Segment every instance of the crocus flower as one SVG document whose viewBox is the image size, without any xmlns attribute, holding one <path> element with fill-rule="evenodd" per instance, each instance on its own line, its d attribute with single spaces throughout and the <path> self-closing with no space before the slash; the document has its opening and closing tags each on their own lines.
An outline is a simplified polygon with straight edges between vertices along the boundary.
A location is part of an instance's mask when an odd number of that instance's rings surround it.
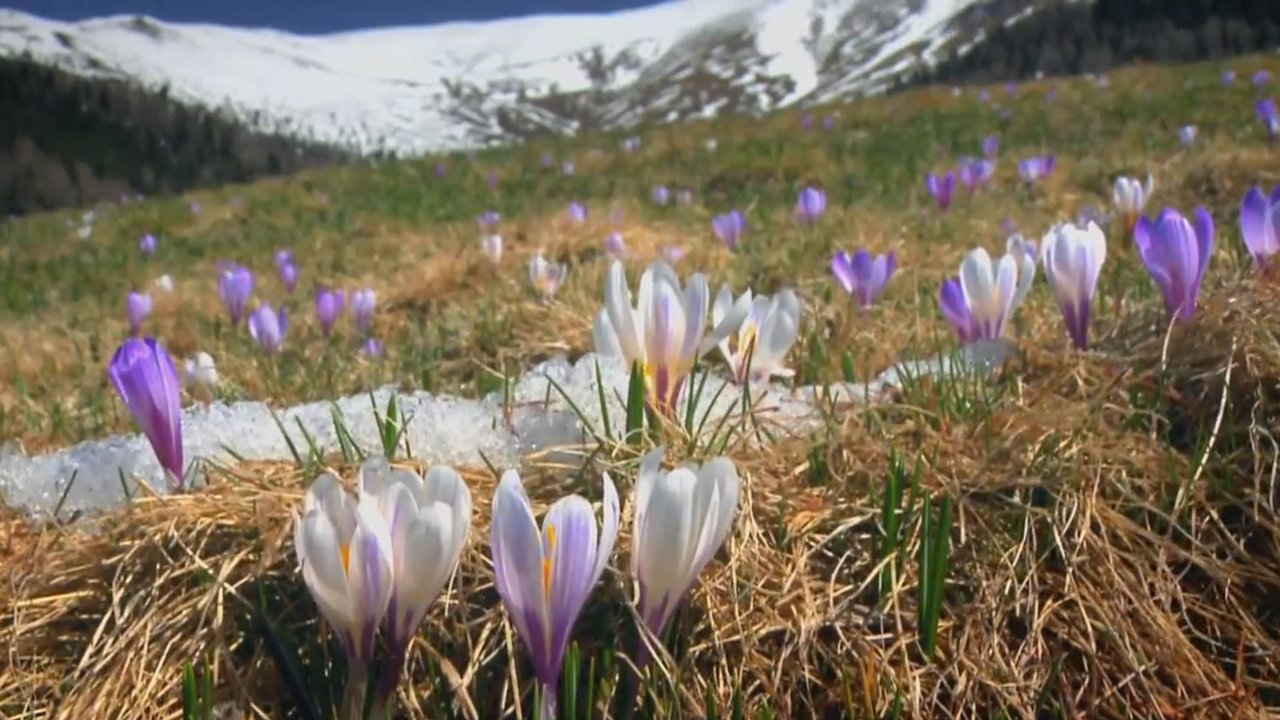
<svg viewBox="0 0 1280 720">
<path fill-rule="evenodd" d="M 1194 316 L 1200 287 L 1211 256 L 1214 244 L 1214 225 L 1211 215 L 1203 208 L 1197 208 L 1195 226 L 1174 209 L 1165 208 L 1155 220 L 1145 217 L 1140 218 L 1135 226 L 1134 237 L 1141 257 L 1151 277 L 1161 291 L 1169 315 L 1184 322 Z"/>
<path fill-rule="evenodd" d="M 1280 113 L 1277 109 L 1277 102 L 1273 97 L 1257 101 L 1256 108 L 1257 115 L 1272 138 L 1280 134 Z"/>
<path fill-rule="evenodd" d="M 115 352 L 109 364 L 108 373 L 113 385 L 151 446 L 161 467 L 165 470 L 171 483 L 180 489 L 183 485 L 184 471 L 181 420 L 180 385 L 176 367 L 162 345 L 153 338 L 132 338 L 125 341 Z"/>
<path fill-rule="evenodd" d="M 501 221 L 501 215 L 495 211 L 486 211 L 477 217 L 477 224 L 482 232 L 489 233 L 496 230 Z"/>
<path fill-rule="evenodd" d="M 535 289 L 542 294 L 545 299 L 549 300 L 556 294 L 567 275 L 567 265 L 547 261 L 539 251 L 531 260 L 529 272 L 531 283 Z"/>
<path fill-rule="evenodd" d="M 791 290 L 785 289 L 772 298 L 763 295 L 753 296 L 749 288 L 736 301 L 728 285 L 722 285 L 712 307 L 712 324 L 719 325 L 736 306 L 747 305 L 751 309 L 736 332 L 722 339 L 719 344 L 720 352 L 727 362 L 737 384 L 765 384 L 773 377 L 791 377 L 795 373 L 783 364 L 787 353 L 798 337 L 800 310 L 798 299 Z"/>
<path fill-rule="evenodd" d="M 274 264 L 278 269 L 288 265 L 294 265 L 294 255 L 292 250 L 287 248 L 278 250 L 273 257 Z"/>
<path fill-rule="evenodd" d="M 671 416 L 680 390 L 698 358 L 734 332 L 747 316 L 750 306 L 745 300 L 734 304 L 706 337 L 709 290 L 705 276 L 695 273 L 683 288 L 672 266 L 660 261 L 653 263 L 644 273 L 640 282 L 638 304 L 634 308 L 622 264 L 614 260 L 605 283 L 605 306 L 598 315 L 592 332 L 596 353 L 621 357 L 628 364 L 640 363 L 644 374 L 649 404 L 660 413 Z"/>
<path fill-rule="evenodd" d="M 165 274 L 156 278 L 153 284 L 159 290 L 166 293 L 172 292 L 174 288 L 174 284 L 171 275 Z"/>
<path fill-rule="evenodd" d="M 496 588 L 511 620 L 531 654 L 535 674 L 543 690 L 539 718 L 556 718 L 557 692 L 565 653 L 576 621 L 609 561 L 617 537 L 620 507 L 616 489 L 608 474 L 604 474 L 604 495 L 602 523 L 598 530 L 592 505 L 577 494 L 560 499 L 548 509 L 540 531 L 519 475 L 510 469 L 503 476 L 493 498 L 491 529 L 491 548 Z"/>
<path fill-rule="evenodd" d="M 490 190 L 496 190 L 498 186 L 499 182 L 498 175 L 494 172 L 489 172 L 486 178 L 486 182 L 487 186 Z"/>
<path fill-rule="evenodd" d="M 715 152 L 718 147 L 718 141 L 714 138 L 708 138 L 704 143 L 704 149 L 708 152 Z"/>
<path fill-rule="evenodd" d="M 624 139 L 620 145 L 624 153 L 633 153 L 639 150 L 641 145 L 641 138 L 633 136 Z"/>
<path fill-rule="evenodd" d="M 992 134 L 987 136 L 982 140 L 981 147 L 983 155 L 988 158 L 995 158 L 999 150 L 1000 139 L 998 134 Z"/>
<path fill-rule="evenodd" d="M 472 500 L 468 487 L 456 471 L 446 466 L 433 466 L 424 478 L 411 471 L 391 467 L 384 457 L 376 456 L 364 462 L 360 470 L 359 483 L 360 499 L 370 499 L 389 529 L 393 580 L 386 618 L 387 638 L 392 657 L 401 659 L 394 669 L 397 678 L 406 651 L 424 617 L 454 571 L 468 535 L 472 517 Z"/>
<path fill-rule="evenodd" d="M 93 226 L 89 223 L 78 228 L 77 233 L 78 237 L 82 240 L 87 241 L 92 238 Z"/>
<path fill-rule="evenodd" d="M 481 239 L 482 250 L 488 261 L 491 266 L 496 268 L 500 262 L 503 253 L 504 245 L 503 237 L 498 234 L 495 233 L 484 235 Z"/>
<path fill-rule="evenodd" d="M 337 477 L 326 472 L 315 479 L 304 497 L 302 514 L 294 518 L 294 547 L 304 582 L 322 615 L 339 639 L 347 659 L 349 674 L 341 717 L 362 717 L 368 669 L 375 653 L 377 628 L 382 624 L 395 589 L 394 550 L 388 519 L 380 511 L 378 498 L 368 496 L 354 498 L 344 490 Z"/>
<path fill-rule="evenodd" d="M 714 458 L 701 466 L 687 465 L 665 472 L 661 465 L 666 449 L 659 447 L 643 458 L 635 489 L 631 573 L 636 585 L 636 608 L 644 624 L 654 636 L 661 637 L 672 616 L 731 531 L 740 496 L 740 480 L 733 462 L 725 457 Z"/>
<path fill-rule="evenodd" d="M 1016 232 L 1006 238 L 1006 252 L 1012 256 L 1017 264 L 1021 267 L 1025 260 L 1029 259 L 1034 271 L 1034 264 L 1038 260 L 1036 242 L 1025 239 L 1021 233 Z"/>
<path fill-rule="evenodd" d="M 958 277 L 952 277 L 944 281 L 940 289 L 939 298 L 940 307 L 945 317 L 956 333 L 961 344 L 968 344 L 978 339 L 978 332 L 976 322 L 966 300 Z"/>
<path fill-rule="evenodd" d="M 199 215 L 202 211 L 203 205 L 198 201 L 194 200 L 189 203 L 189 207 L 190 211 L 193 215 Z"/>
<path fill-rule="evenodd" d="M 333 327 L 345 308 L 345 293 L 341 290 L 332 290 L 322 289 L 315 295 L 315 306 L 317 318 L 321 326 L 322 333 L 325 337 L 329 337 Z"/>
<path fill-rule="evenodd" d="M 296 266 L 291 263 L 278 266 L 278 274 L 281 282 L 288 293 L 294 292 L 297 286 L 298 278 L 298 271 Z"/>
<path fill-rule="evenodd" d="M 246 268 L 236 265 L 229 265 L 224 268 L 219 278 L 219 293 L 228 311 L 232 325 L 238 325 L 243 317 L 249 300 L 252 295 L 254 286 L 254 274 Z"/>
<path fill-rule="evenodd" d="M 381 358 L 385 353 L 385 346 L 383 342 L 377 338 L 370 336 L 364 340 L 358 351 L 361 356 L 372 359 Z"/>
<path fill-rule="evenodd" d="M 208 387 L 214 387 L 218 382 L 218 372 L 213 358 L 207 352 L 199 351 L 192 357 L 187 359 L 184 365 L 184 380 L 187 385 L 202 385 Z"/>
<path fill-rule="evenodd" d="M 662 185 L 658 185 L 653 188 L 652 193 L 652 198 L 656 205 L 664 206 L 669 203 L 671 195 L 669 188 Z"/>
<path fill-rule="evenodd" d="M 686 255 L 686 248 L 682 245 L 663 245 L 660 251 L 664 259 L 669 263 L 673 265 L 677 264 Z"/>
<path fill-rule="evenodd" d="M 689 206 L 693 201 L 693 194 L 691 190 L 685 189 L 680 189 L 675 194 L 675 200 L 677 205 L 682 206 Z"/>
<path fill-rule="evenodd" d="M 954 171 L 948 171 L 942 176 L 930 173 L 926 178 L 926 187 L 935 200 L 940 210 L 944 212 L 949 208 L 954 194 L 956 179 Z"/>
<path fill-rule="evenodd" d="M 586 206 L 580 202 L 574 201 L 568 205 L 568 213 L 571 220 L 576 223 L 582 223 L 586 221 L 588 214 Z"/>
<path fill-rule="evenodd" d="M 447 168 L 445 164 L 441 162 L 437 162 L 434 167 L 433 173 L 437 179 L 442 179 L 446 177 L 447 173 Z"/>
<path fill-rule="evenodd" d="M 983 104 L 988 103 L 991 99 L 989 90 L 984 88 L 979 91 L 978 97 L 978 101 Z"/>
<path fill-rule="evenodd" d="M 139 244 L 140 249 L 143 254 L 149 256 L 154 255 L 157 249 L 158 242 L 156 237 L 152 234 L 148 233 L 143 236 L 140 241 Z"/>
<path fill-rule="evenodd" d="M 1266 196 L 1259 187 L 1252 187 L 1245 196 L 1241 206 L 1240 217 L 1240 226 L 1244 241 L 1257 266 L 1261 268 L 1266 266 L 1270 258 L 1280 251 L 1280 184 L 1273 189 L 1270 197 Z"/>
<path fill-rule="evenodd" d="M 1074 224 L 1065 223 L 1054 226 L 1042 240 L 1044 272 L 1062 313 L 1074 346 L 1079 349 L 1086 349 L 1092 302 L 1101 268 L 1106 258 L 1106 239 L 1100 227 L 1092 222 L 1082 229 Z"/>
<path fill-rule="evenodd" d="M 993 173 L 994 165 L 993 161 L 970 158 L 963 158 L 959 161 L 958 178 L 971 196 L 979 186 L 985 182 L 988 176 L 986 168 L 989 164 Z"/>
<path fill-rule="evenodd" d="M 859 249 L 854 253 L 838 252 L 832 257 L 831 267 L 837 281 L 846 292 L 856 299 L 861 308 L 866 309 L 871 308 L 883 292 L 896 268 L 896 256 L 893 251 L 873 257 L 866 249 Z"/>
<path fill-rule="evenodd" d="M 1030 183 L 1045 179 L 1052 173 L 1056 164 L 1056 158 L 1053 154 L 1043 156 L 1034 156 L 1021 160 L 1018 164 L 1019 175 L 1025 180 Z"/>
<path fill-rule="evenodd" d="M 562 174 L 566 176 L 573 176 L 576 170 L 574 161 L 564 161 L 562 164 Z"/>
<path fill-rule="evenodd" d="M 1145 185 L 1136 179 L 1122 176 L 1117 178 L 1113 187 L 1113 201 L 1117 210 L 1124 219 L 1126 229 L 1132 229 L 1148 200 L 1153 188 L 1153 178 L 1149 173 Z"/>
<path fill-rule="evenodd" d="M 358 290 L 352 294 L 351 305 L 354 322 L 358 330 L 362 333 L 368 333 L 372 326 L 374 313 L 376 305 L 376 292 L 370 288 Z"/>
<path fill-rule="evenodd" d="M 1236 79 L 1236 71 L 1228 69 L 1224 71 L 1221 76 L 1222 84 L 1225 86 L 1233 85 Z"/>
<path fill-rule="evenodd" d="M 812 130 L 814 122 L 814 118 L 812 113 L 804 113 L 800 119 L 800 123 L 801 127 L 804 131 L 808 131 Z"/>
<path fill-rule="evenodd" d="M 251 337 L 270 354 L 278 354 L 282 349 L 287 330 L 287 310 L 282 306 L 277 313 L 270 305 L 262 303 L 248 317 L 248 326 Z"/>
<path fill-rule="evenodd" d="M 554 155 L 548 151 L 544 151 L 540 156 L 539 165 L 544 169 L 550 169 L 554 164 Z"/>
<path fill-rule="evenodd" d="M 824 190 L 807 186 L 798 195 L 795 210 L 796 216 L 803 221 L 815 222 L 825 213 L 826 203 L 826 194 Z"/>
<path fill-rule="evenodd" d="M 1178 135 L 1179 141 L 1185 149 L 1192 146 L 1197 136 L 1198 130 L 1197 125 L 1183 125 L 1179 130 Z"/>
<path fill-rule="evenodd" d="M 606 252 L 613 257 L 620 259 L 625 256 L 626 251 L 624 239 L 620 232 L 614 231 L 609 234 L 605 239 L 603 243 Z"/>
<path fill-rule="evenodd" d="M 130 335 L 138 335 L 143 321 L 151 314 L 153 307 L 152 297 L 148 294 L 133 292 L 129 292 L 126 301 L 126 313 L 130 328 Z"/>
<path fill-rule="evenodd" d="M 739 248 L 742 236 L 746 228 L 746 221 L 742 213 L 735 209 L 725 214 L 715 216 L 712 220 L 712 230 L 730 251 L 735 251 Z"/>
<path fill-rule="evenodd" d="M 1034 254 L 1022 248 L 1007 253 L 997 262 L 982 248 L 976 248 L 967 255 L 961 265 L 958 279 L 944 284 L 941 296 L 942 310 L 955 329 L 962 342 L 999 339 L 1003 336 L 1005 327 L 1013 313 L 1025 298 L 1034 278 L 1035 266 Z"/>
<path fill-rule="evenodd" d="M 1260 88 L 1270 83 L 1272 76 L 1268 70 L 1264 69 L 1260 69 L 1253 74 L 1251 80 L 1255 88 Z"/>
<path fill-rule="evenodd" d="M 623 209 L 619 208 L 614 208 L 610 213 L 610 222 L 616 225 L 621 225 L 625 220 L 625 213 Z"/>
</svg>

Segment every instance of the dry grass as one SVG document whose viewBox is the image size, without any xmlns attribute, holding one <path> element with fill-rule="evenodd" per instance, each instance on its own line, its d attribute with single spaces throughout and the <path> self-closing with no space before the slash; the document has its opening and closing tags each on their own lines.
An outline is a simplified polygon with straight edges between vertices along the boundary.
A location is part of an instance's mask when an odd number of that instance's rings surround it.
<svg viewBox="0 0 1280 720">
<path fill-rule="evenodd" d="M 1251 283 L 1214 296 L 1203 320 L 1165 343 L 1159 331 L 1084 357 L 1030 351 L 1010 369 L 1010 394 L 982 424 L 938 422 L 937 407 L 904 401 L 876 409 L 874 421 L 853 411 L 821 446 L 832 480 L 810 485 L 811 441 L 789 440 L 758 457 L 738 457 L 748 488 L 736 532 L 686 612 L 679 660 L 682 703 L 695 716 L 708 689 L 726 704 L 734 687 L 783 718 L 840 717 L 850 704 L 866 717 L 883 717 L 899 693 L 907 716 L 925 718 L 1042 717 L 1119 718 L 1249 718 L 1280 706 L 1280 530 L 1274 442 L 1280 383 L 1280 291 L 1275 283 Z M 258 585 L 283 593 L 277 619 L 301 636 L 316 637 L 312 609 L 298 587 L 289 546 L 290 511 L 300 501 L 300 476 L 286 467 L 242 466 L 204 492 L 161 500 L 142 500 L 87 527 L 40 528 L 15 518 L 6 525 L 0 637 L 9 661 L 0 677 L 0 703 L 12 717 L 177 718 L 176 678 L 183 661 L 213 657 L 220 697 L 254 717 L 277 717 L 287 695 L 252 617 Z M 425 672 L 430 658 L 458 683 L 445 698 L 464 717 L 492 718 L 512 712 L 512 634 L 498 611 L 487 559 L 487 502 L 494 480 L 485 472 L 466 477 L 481 505 L 473 541 L 451 590 L 433 611 L 425 641 L 416 646 L 403 692 L 417 699 L 441 694 Z M 923 487 L 956 497 L 958 534 L 937 663 L 925 663 L 916 648 L 913 563 L 907 563 L 886 605 L 876 597 L 876 522 L 889 445 L 924 458 Z M 610 574 L 583 623 L 630 633 L 621 575 Z M 1171 450 L 1158 435 L 1209 437 L 1207 447 Z M 551 474 L 529 484 L 543 501 L 566 490 Z M 1146 388 L 1161 397 L 1135 406 L 1133 388 Z"/>
</svg>

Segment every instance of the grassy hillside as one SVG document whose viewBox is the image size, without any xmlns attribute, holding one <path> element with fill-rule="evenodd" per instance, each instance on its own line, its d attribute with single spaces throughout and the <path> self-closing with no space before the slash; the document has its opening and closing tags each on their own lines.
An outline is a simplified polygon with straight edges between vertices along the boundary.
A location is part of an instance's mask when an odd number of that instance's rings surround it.
<svg viewBox="0 0 1280 720">
<path fill-rule="evenodd" d="M 1088 353 L 1070 350 L 1056 304 L 1040 277 L 1009 331 L 1022 352 L 990 390 L 917 387 L 886 406 L 836 413 L 825 433 L 734 455 L 747 492 L 733 538 L 710 566 L 678 625 L 674 666 L 639 717 L 860 718 L 1265 717 L 1280 710 L 1280 519 L 1274 432 L 1280 421 L 1280 283 L 1254 273 L 1237 226 L 1238 205 L 1249 186 L 1280 184 L 1280 147 L 1258 123 L 1253 103 L 1278 87 L 1221 86 L 1222 64 L 1117 70 L 1105 88 L 1085 78 L 1022 84 L 1014 94 L 930 88 L 838 107 L 835 129 L 803 131 L 797 114 L 652 129 L 634 154 L 604 136 L 455 157 L 338 168 L 100 210 L 89 239 L 79 238 L 80 214 L 51 213 L 0 224 L 0 434 L 34 453 L 131 429 L 129 415 L 106 381 L 105 362 L 128 331 L 123 308 L 128 290 L 152 291 L 157 309 L 143 325 L 180 359 L 207 350 L 223 375 L 217 399 L 258 398 L 282 405 L 366 391 L 382 383 L 476 397 L 552 355 L 588 352 L 608 261 L 601 242 L 615 228 L 626 239 L 631 280 L 666 247 L 686 248 L 677 271 L 767 293 L 794 287 L 804 307 L 800 339 L 788 358 L 800 384 L 867 378 L 905 357 L 923 356 L 953 342 L 937 306 L 938 287 L 974 246 L 1002 252 L 1009 220 L 1032 239 L 1090 206 L 1107 212 L 1116 176 L 1153 174 L 1157 188 L 1148 209 L 1207 207 L 1217 222 L 1217 244 L 1195 321 L 1171 328 L 1122 222 L 1108 224 L 1109 249 Z M 15 649 L 0 676 L 0 708 L 7 717 L 176 717 L 179 663 L 212 658 L 218 698 L 271 716 L 306 717 L 273 655 L 275 643 L 302 647 L 304 676 L 338 676 L 292 557 L 289 516 L 310 476 L 300 468 L 260 464 L 232 469 L 215 487 L 174 501 L 148 501 L 106 519 L 107 536 L 9 522 L 0 601 L 20 609 L 0 623 L 0 643 Z M 531 685 L 523 648 L 502 622 L 488 564 L 488 505 L 496 479 L 482 467 L 465 469 L 481 515 L 454 589 L 430 612 L 426 640 L 412 650 L 401 706 L 409 717 L 516 717 L 513 687 Z M 922 512 L 905 510 L 895 575 L 882 575 L 885 478 L 915 469 L 917 497 L 952 498 L 955 522 L 936 656 L 924 657 L 916 617 Z M 620 657 L 632 632 L 623 554 L 575 632 L 583 653 L 577 717 L 618 717 Z M 282 354 L 270 357 L 227 320 L 215 290 L 219 262 L 237 262 L 257 271 L 256 300 L 287 305 L 292 318 Z M 896 251 L 900 270 L 876 309 L 860 314 L 830 278 L 831 253 L 861 247 Z M 993 131 L 1001 136 L 993 185 L 939 213 L 925 189 L 924 174 L 953 167 Z M 320 287 L 377 290 L 375 333 L 387 355 L 366 359 L 349 318 L 324 340 L 311 301 Z M 529 287 L 527 264 L 536 251 L 570 266 L 563 290 L 545 303 Z M 496 271 L 484 261 L 475 217 L 496 209 L 508 250 Z M 731 253 L 710 233 L 710 217 L 737 207 L 749 222 L 741 250 Z M 828 213 L 812 226 L 791 217 L 797 191 L 808 185 L 827 189 Z M 1059 166 L 1048 182 L 1031 186 L 1017 178 L 1018 159 L 1056 152 Z M 274 276 L 273 253 L 291 248 L 302 277 L 291 295 Z M 614 446 L 600 450 L 627 488 L 635 474 L 635 452 Z M 693 191 L 692 204 L 657 206 L 649 198 L 655 184 Z M 565 490 L 535 469 L 529 492 L 544 502 Z M 1273 56 L 1232 62 L 1242 78 L 1263 67 L 1280 76 Z M 268 624 L 240 600 L 263 591 Z M 591 211 L 581 225 L 565 209 L 575 199 Z M 144 233 L 159 238 L 153 258 L 137 249 Z M 1196 124 L 1197 141 L 1182 148 L 1177 129 Z M 153 289 L 161 273 L 173 277 L 171 294 Z"/>
</svg>

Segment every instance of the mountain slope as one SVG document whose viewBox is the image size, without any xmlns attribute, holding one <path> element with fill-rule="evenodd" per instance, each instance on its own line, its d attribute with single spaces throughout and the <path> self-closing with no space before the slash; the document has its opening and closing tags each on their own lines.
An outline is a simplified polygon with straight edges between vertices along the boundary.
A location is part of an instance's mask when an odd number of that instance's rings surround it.
<svg viewBox="0 0 1280 720">
<path fill-rule="evenodd" d="M 877 91 L 971 41 L 991 19 L 1010 20 L 1027 13 L 1027 0 L 676 0 L 648 8 L 601 15 L 557 16 L 360 31 L 323 36 L 300 36 L 272 30 L 166 23 L 143 17 L 114 17 L 65 24 L 0 9 L 0 54 L 25 55 L 79 74 L 132 79 L 151 87 L 164 87 L 178 99 L 228 111 L 259 128 L 357 148 L 411 153 L 460 148 L 547 132 L 564 133 L 733 112 L 753 112 Z"/>
</svg>

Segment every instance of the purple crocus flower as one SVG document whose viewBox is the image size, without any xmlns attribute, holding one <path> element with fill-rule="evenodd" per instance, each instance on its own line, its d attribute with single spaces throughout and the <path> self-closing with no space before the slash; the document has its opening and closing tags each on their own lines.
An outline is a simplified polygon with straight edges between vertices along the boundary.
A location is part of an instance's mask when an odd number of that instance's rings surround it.
<svg viewBox="0 0 1280 720">
<path fill-rule="evenodd" d="M 988 158 L 995 158 L 999 150 L 1000 138 L 998 134 L 991 134 L 982 139 L 981 147 L 983 155 Z"/>
<path fill-rule="evenodd" d="M 434 174 L 437 179 L 442 179 L 446 177 L 447 173 L 447 169 L 446 165 L 442 162 L 437 162 L 434 167 Z"/>
<path fill-rule="evenodd" d="M 978 339 L 978 327 L 966 300 L 958 277 L 952 277 L 945 280 L 940 289 L 939 299 L 940 307 L 945 317 L 956 333 L 961 344 L 968 344 Z"/>
<path fill-rule="evenodd" d="M 859 249 L 855 253 L 839 252 L 834 255 L 831 262 L 831 267 L 837 281 L 846 292 L 856 299 L 861 309 L 869 309 L 883 293 L 896 268 L 896 254 L 891 252 L 873 257 L 866 249 Z"/>
<path fill-rule="evenodd" d="M 141 252 L 148 257 L 154 255 L 157 249 L 158 242 L 156 237 L 152 234 L 148 233 L 143 236 L 140 240 L 139 245 Z"/>
<path fill-rule="evenodd" d="M 985 89 L 980 90 L 978 96 L 978 101 L 983 104 L 988 103 L 991 99 L 989 90 Z"/>
<path fill-rule="evenodd" d="M 795 210 L 795 214 L 800 220 L 808 222 L 815 222 L 824 214 L 826 206 L 826 194 L 824 190 L 807 186 L 798 195 Z"/>
<path fill-rule="evenodd" d="M 1228 69 L 1223 72 L 1221 78 L 1222 84 L 1225 86 L 1229 86 L 1233 85 L 1236 79 L 1236 71 Z"/>
<path fill-rule="evenodd" d="M 1053 171 L 1056 164 L 1056 159 L 1055 155 L 1050 154 L 1042 156 L 1034 156 L 1021 160 L 1018 164 L 1019 175 L 1030 184 L 1047 178 Z"/>
<path fill-rule="evenodd" d="M 1255 88 L 1260 88 L 1265 86 L 1271 82 L 1272 76 L 1268 70 L 1264 69 L 1260 69 L 1253 74 L 1251 80 Z"/>
<path fill-rule="evenodd" d="M 548 169 L 554 166 L 554 156 L 550 151 L 545 151 L 541 154 L 539 164 L 542 169 Z"/>
<path fill-rule="evenodd" d="M 1266 98 L 1257 102 L 1256 107 L 1256 113 L 1271 137 L 1274 138 L 1280 135 L 1280 112 L 1277 111 L 1277 101 L 1273 98 Z"/>
<path fill-rule="evenodd" d="M 576 169 L 575 163 L 572 161 L 564 161 L 562 164 L 562 174 L 566 176 L 571 176 L 575 175 Z"/>
<path fill-rule="evenodd" d="M 1193 144 L 1196 138 L 1198 131 L 1197 126 L 1189 124 L 1181 127 L 1178 132 L 1178 139 L 1184 148 L 1190 148 Z"/>
<path fill-rule="evenodd" d="M 585 222 L 588 216 L 588 212 L 585 205 L 577 201 L 572 201 L 568 207 L 568 213 L 571 220 L 576 223 L 581 223 Z"/>
<path fill-rule="evenodd" d="M 273 257 L 274 264 L 278 269 L 286 265 L 290 265 L 294 264 L 294 255 L 292 250 L 287 248 L 277 250 Z"/>
<path fill-rule="evenodd" d="M 823 129 L 826 131 L 830 131 L 835 128 L 838 117 L 833 113 L 824 117 L 823 124 Z"/>
<path fill-rule="evenodd" d="M 496 172 L 489 172 L 486 178 L 487 187 L 491 190 L 497 190 L 499 183 L 499 178 Z"/>
<path fill-rule="evenodd" d="M 807 132 L 813 130 L 814 119 L 813 114 L 806 112 L 800 118 L 801 129 Z"/>
<path fill-rule="evenodd" d="M 944 212 L 949 208 L 954 194 L 956 179 L 954 171 L 948 171 L 942 177 L 931 173 L 926 178 L 926 187 L 935 200 L 940 210 Z"/>
<path fill-rule="evenodd" d="M 199 215 L 202 211 L 203 205 L 198 201 L 192 200 L 189 205 L 190 212 L 194 215 Z"/>
<path fill-rule="evenodd" d="M 177 488 L 183 487 L 184 467 L 181 421 L 180 384 L 176 366 L 161 344 L 153 338 L 131 338 L 118 347 L 109 364 L 108 373 L 113 385 L 151 446 L 161 467 L 165 470 L 171 483 Z"/>
<path fill-rule="evenodd" d="M 270 305 L 262 303 L 248 316 L 248 326 L 251 337 L 270 354 L 278 354 L 282 349 L 287 330 L 287 310 L 282 306 L 277 313 Z"/>
<path fill-rule="evenodd" d="M 278 274 L 281 282 L 288 293 L 293 293 L 296 288 L 298 280 L 298 271 L 296 266 L 291 263 L 278 266 Z"/>
<path fill-rule="evenodd" d="M 1011 96 L 1017 93 L 1018 86 L 1016 82 L 1011 81 L 1006 84 L 1005 89 L 1007 94 Z"/>
<path fill-rule="evenodd" d="M 1197 208 L 1195 226 L 1175 209 L 1165 208 L 1154 221 L 1147 217 L 1140 218 L 1135 226 L 1134 237 L 1141 257 L 1151 277 L 1161 291 L 1169 315 L 1184 322 L 1194 317 L 1200 287 L 1212 253 L 1214 244 L 1214 225 L 1211 215 L 1203 208 Z"/>
<path fill-rule="evenodd" d="M 664 206 L 669 203 L 671 196 L 670 189 L 663 185 L 658 185 L 653 188 L 652 193 L 652 198 L 656 205 Z"/>
<path fill-rule="evenodd" d="M 232 325 L 238 325 L 243 317 L 248 302 L 253 293 L 254 283 L 254 274 L 246 268 L 231 263 L 223 266 L 219 279 L 219 294 L 228 311 Z"/>
<path fill-rule="evenodd" d="M 361 346 L 359 351 L 362 356 L 373 359 L 380 358 L 385 354 L 385 347 L 382 341 L 374 337 L 368 337 Z"/>
<path fill-rule="evenodd" d="M 746 228 L 745 218 L 742 213 L 735 209 L 728 213 L 712 217 L 712 228 L 717 237 L 722 241 L 729 250 L 735 251 L 739 248 L 741 240 Z"/>
<path fill-rule="evenodd" d="M 325 337 L 329 337 L 334 325 L 343 312 L 345 303 L 345 293 L 341 290 L 322 290 L 315 295 L 316 314 L 321 326 L 322 333 Z"/>
<path fill-rule="evenodd" d="M 576 494 L 556 501 L 546 513 L 540 531 L 519 475 L 510 469 L 503 476 L 494 495 L 490 539 L 495 585 L 513 625 L 530 652 L 535 674 L 543 690 L 539 718 L 556 718 L 557 694 L 564 658 L 575 623 L 609 561 L 618 533 L 620 505 L 616 489 L 608 474 L 604 474 L 603 519 L 598 530 L 592 505 Z"/>
<path fill-rule="evenodd" d="M 683 259 L 687 251 L 683 245 L 664 245 L 660 251 L 663 257 L 669 264 L 674 265 Z"/>
<path fill-rule="evenodd" d="M 620 232 L 614 231 L 609 234 L 605 239 L 603 243 L 605 249 L 608 254 L 615 258 L 621 259 L 625 256 L 626 252 L 624 239 Z"/>
<path fill-rule="evenodd" d="M 497 228 L 501 221 L 501 216 L 498 212 L 490 210 L 480 214 L 477 218 L 477 225 L 483 233 L 493 233 Z"/>
<path fill-rule="evenodd" d="M 152 297 L 148 294 L 143 293 L 129 292 L 126 301 L 126 312 L 130 328 L 130 334 L 135 336 L 139 334 L 142 322 L 151 314 L 153 307 Z"/>
<path fill-rule="evenodd" d="M 1280 185 L 1276 185 L 1269 197 L 1258 187 L 1251 188 L 1243 199 L 1240 214 L 1240 227 L 1245 244 L 1258 267 L 1264 269 L 1273 256 L 1280 252 Z"/>
<path fill-rule="evenodd" d="M 960 162 L 958 176 L 961 183 L 965 186 L 969 193 L 973 194 L 976 190 L 988 183 L 994 175 L 996 164 L 994 160 L 986 159 L 963 158 Z"/>
<path fill-rule="evenodd" d="M 373 289 L 367 288 L 353 293 L 352 298 L 352 311 L 356 327 L 363 333 L 368 333 L 372 326 L 374 312 L 376 305 L 376 294 Z"/>
</svg>

